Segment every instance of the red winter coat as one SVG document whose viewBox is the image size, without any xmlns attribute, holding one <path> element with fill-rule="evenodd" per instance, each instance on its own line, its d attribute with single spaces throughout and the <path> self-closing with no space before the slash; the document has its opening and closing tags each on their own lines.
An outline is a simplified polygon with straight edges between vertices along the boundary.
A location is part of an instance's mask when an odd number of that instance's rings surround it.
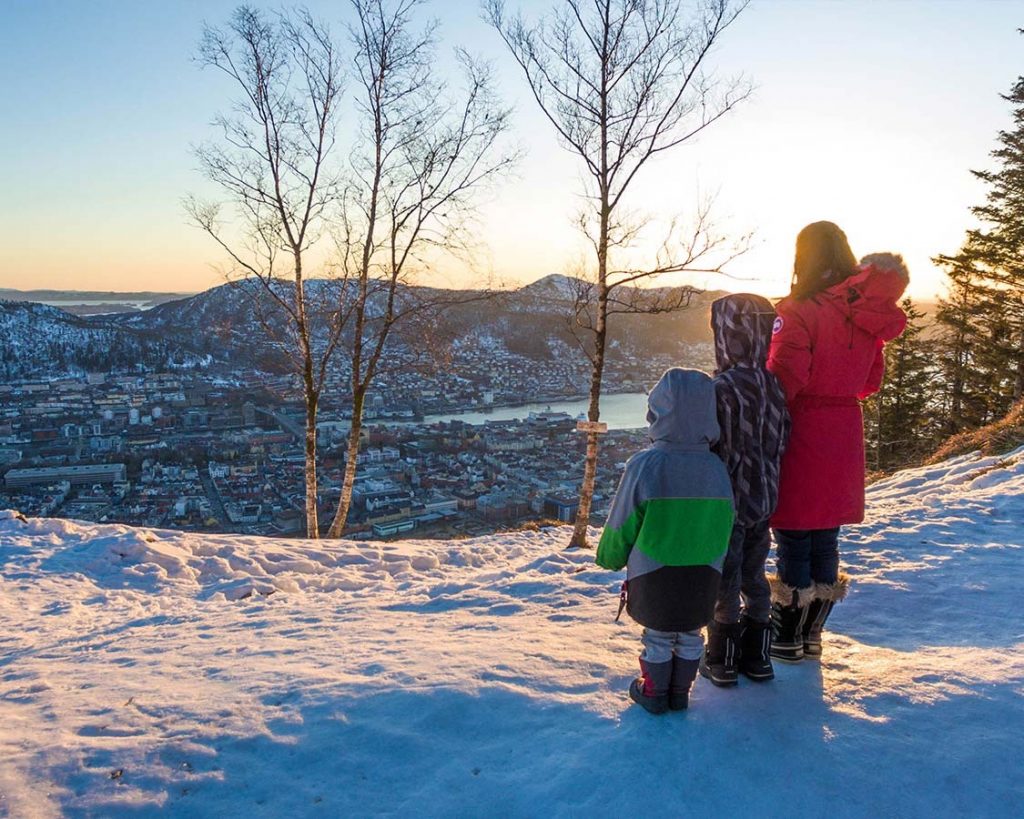
<svg viewBox="0 0 1024 819">
<path fill-rule="evenodd" d="M 802 302 L 789 297 L 780 302 L 767 366 L 783 384 L 792 421 L 791 435 L 781 465 L 779 503 L 770 523 L 775 528 L 798 530 L 827 529 L 864 520 L 865 463 L 863 420 L 859 401 L 879 390 L 884 375 L 884 343 L 897 337 L 905 328 L 907 318 L 897 303 L 907 284 L 905 268 L 895 262 L 891 268 L 879 262 L 859 268 L 850 278 Z"/>
</svg>

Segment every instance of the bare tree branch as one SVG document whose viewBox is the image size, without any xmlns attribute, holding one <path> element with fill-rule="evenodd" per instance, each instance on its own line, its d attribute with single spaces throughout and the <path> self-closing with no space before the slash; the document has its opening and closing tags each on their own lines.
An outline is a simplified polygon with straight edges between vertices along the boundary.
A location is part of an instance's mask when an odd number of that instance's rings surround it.
<svg viewBox="0 0 1024 819">
<path fill-rule="evenodd" d="M 194 150 L 204 176 L 218 187 L 235 211 L 228 230 L 221 218 L 222 205 L 188 198 L 184 206 L 192 222 L 213 238 L 244 279 L 255 279 L 261 287 L 250 290 L 255 315 L 269 338 L 280 338 L 275 319 L 263 309 L 267 298 L 285 318 L 286 355 L 302 384 L 306 412 L 305 463 L 307 536 L 319 537 L 316 459 L 316 418 L 330 360 L 341 338 L 341 309 L 326 311 L 314 304 L 307 286 L 307 252 L 321 239 L 339 193 L 339 175 L 332 162 L 342 78 L 341 59 L 328 28 L 304 9 L 271 17 L 249 6 L 239 6 L 224 28 L 206 26 L 198 50 L 198 63 L 225 73 L 238 94 L 231 115 L 220 114 L 215 120 L 221 140 L 202 145 Z M 322 344 L 315 340 L 322 329 L 327 340 Z"/>
<path fill-rule="evenodd" d="M 436 23 L 429 23 L 422 32 L 414 29 L 413 15 L 423 0 L 350 0 L 356 18 L 349 32 L 354 49 L 353 72 L 359 84 L 358 108 L 362 122 L 342 203 L 336 240 L 344 273 L 356 286 L 350 314 L 351 330 L 346 349 L 350 363 L 353 409 L 340 502 L 328 535 L 340 538 L 349 513 L 365 396 L 380 369 L 395 326 L 417 317 L 429 317 L 465 300 L 460 297 L 406 287 L 429 268 L 428 254 L 440 251 L 450 255 L 465 250 L 473 241 L 467 230 L 479 195 L 512 166 L 518 156 L 500 144 L 509 124 L 509 111 L 497 102 L 491 67 L 462 51 L 457 52 L 465 87 L 455 92 L 436 78 Z"/>
<path fill-rule="evenodd" d="M 578 285 L 571 309 L 570 330 L 591 364 L 589 421 L 598 422 L 609 317 L 617 314 L 660 313 L 687 308 L 695 290 L 686 287 L 647 292 L 644 287 L 667 275 L 700 270 L 717 271 L 743 248 L 744 240 L 732 249 L 713 231 L 705 210 L 699 207 L 692 235 L 676 236 L 676 225 L 653 259 L 631 267 L 615 262 L 619 258 L 634 260 L 647 224 L 624 207 L 634 181 L 652 159 L 690 140 L 724 116 L 752 92 L 744 79 L 721 82 L 705 72 L 712 48 L 747 5 L 747 0 L 700 0 L 689 17 L 684 0 L 571 0 L 535 25 L 526 24 L 521 15 L 507 16 L 505 0 L 483 0 L 483 15 L 500 36 L 522 70 L 533 97 L 565 148 L 574 153 L 587 172 L 584 180 L 586 200 L 591 204 L 577 222 L 595 251 L 594 280 Z M 587 452 L 572 546 L 585 546 L 597 464 L 598 436 L 592 430 L 587 437 Z M 589 344 L 580 334 L 590 334 Z"/>
</svg>

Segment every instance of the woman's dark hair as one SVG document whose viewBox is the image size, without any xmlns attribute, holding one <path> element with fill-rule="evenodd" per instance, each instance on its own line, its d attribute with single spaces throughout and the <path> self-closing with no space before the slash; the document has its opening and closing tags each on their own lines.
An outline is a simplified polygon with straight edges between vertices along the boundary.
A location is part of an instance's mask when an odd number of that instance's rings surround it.
<svg viewBox="0 0 1024 819">
<path fill-rule="evenodd" d="M 808 225 L 800 231 L 797 237 L 791 296 L 800 300 L 808 298 L 844 280 L 854 273 L 857 263 L 844 232 L 832 222 L 820 221 Z"/>
</svg>

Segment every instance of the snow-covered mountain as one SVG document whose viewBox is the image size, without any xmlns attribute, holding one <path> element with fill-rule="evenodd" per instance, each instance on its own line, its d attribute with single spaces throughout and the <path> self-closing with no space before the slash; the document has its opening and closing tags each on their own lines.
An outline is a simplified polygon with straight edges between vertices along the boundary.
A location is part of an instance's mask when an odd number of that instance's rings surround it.
<svg viewBox="0 0 1024 819">
<path fill-rule="evenodd" d="M 1024 636 L 1018 601 L 1024 554 L 1024 449 L 999 457 L 964 456 L 897 475 L 870 488 L 868 520 L 844 536 L 844 564 L 854 579 L 850 597 L 833 613 L 823 661 L 778 667 L 776 681 L 723 690 L 697 680 L 688 713 L 651 717 L 624 696 L 636 664 L 638 627 L 613 621 L 620 575 L 597 570 L 588 551 L 564 551 L 567 529 L 512 533 L 456 542 L 332 543 L 201 535 L 0 516 L 0 813 L 15 816 L 330 816 L 709 816 L 861 817 L 1018 816 L 1024 791 L 1017 748 L 1024 725 Z"/>
<path fill-rule="evenodd" d="M 279 345 L 290 337 L 284 315 L 258 283 L 251 281 L 222 285 L 196 295 L 163 303 L 145 311 L 84 317 L 29 302 L 0 302 L 0 350 L 7 350 L 7 359 L 0 359 L 0 376 L 53 375 L 85 369 L 109 370 L 140 363 L 164 366 L 162 362 L 208 360 L 229 366 L 281 369 L 288 365 Z M 401 289 L 400 301 L 432 300 L 448 303 L 440 316 L 399 326 L 394 337 L 394 347 L 420 348 L 428 334 L 432 345 L 442 350 L 458 339 L 492 338 L 508 351 L 541 361 L 576 347 L 567 317 L 573 294 L 572 281 L 563 276 L 550 276 L 518 289 L 491 295 L 478 291 L 446 291 L 412 286 Z M 610 336 L 612 355 L 628 354 L 640 358 L 680 352 L 685 344 L 710 340 L 708 321 L 710 300 L 717 294 L 700 294 L 689 311 L 651 316 L 617 315 Z M 341 302 L 342 283 L 312 279 L 306 284 L 312 303 L 326 312 Z M 282 285 L 282 295 L 288 297 L 288 285 Z"/>
<path fill-rule="evenodd" d="M 80 317 L 54 307 L 28 302 L 0 301 L 0 380 L 43 374 L 55 375 L 93 370 L 130 367 L 141 364 L 153 368 L 195 365 L 200 359 L 194 349 L 171 336 L 122 327 L 105 317 Z"/>
</svg>

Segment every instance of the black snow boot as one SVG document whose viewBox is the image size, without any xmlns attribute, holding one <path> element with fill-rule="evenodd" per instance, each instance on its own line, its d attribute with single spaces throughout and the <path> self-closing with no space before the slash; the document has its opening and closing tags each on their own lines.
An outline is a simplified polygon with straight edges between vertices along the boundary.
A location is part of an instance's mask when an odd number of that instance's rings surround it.
<svg viewBox="0 0 1024 819">
<path fill-rule="evenodd" d="M 669 691 L 673 665 L 671 661 L 659 663 L 650 663 L 643 659 L 639 659 L 642 675 L 631 683 L 629 694 L 632 700 L 652 714 L 663 714 L 669 709 Z"/>
<path fill-rule="evenodd" d="M 770 656 L 776 659 L 793 663 L 801 661 L 804 655 L 804 629 L 808 616 L 808 608 L 814 597 L 815 586 L 811 585 L 803 589 L 797 589 L 782 582 L 778 576 L 773 576 L 769 578 L 772 599 Z"/>
<path fill-rule="evenodd" d="M 708 679 L 715 685 L 721 687 L 730 687 L 737 684 L 738 676 L 739 624 L 725 624 L 714 621 L 708 626 L 708 641 L 699 668 L 701 675 Z"/>
<path fill-rule="evenodd" d="M 803 637 L 803 630 L 808 614 L 808 607 L 795 605 L 785 606 L 774 602 L 772 608 L 771 623 L 772 633 L 770 651 L 771 657 L 786 662 L 796 663 L 802 660 L 804 656 Z"/>
<path fill-rule="evenodd" d="M 804 656 L 808 658 L 820 658 L 822 653 L 822 639 L 823 627 L 829 616 L 835 604 L 846 597 L 849 587 L 849 577 L 842 573 L 835 584 L 815 583 L 815 599 L 808 605 L 808 612 L 803 631 L 803 646 Z"/>
<path fill-rule="evenodd" d="M 696 676 L 699 662 L 698 660 L 689 660 L 674 656 L 672 663 L 672 672 L 669 696 L 669 706 L 671 710 L 676 711 L 684 710 L 688 708 L 689 691 Z"/>
<path fill-rule="evenodd" d="M 753 681 L 768 681 L 774 679 L 774 671 L 771 661 L 772 630 L 770 623 L 758 622 L 744 616 L 741 622 L 740 653 L 739 671 Z"/>
</svg>

